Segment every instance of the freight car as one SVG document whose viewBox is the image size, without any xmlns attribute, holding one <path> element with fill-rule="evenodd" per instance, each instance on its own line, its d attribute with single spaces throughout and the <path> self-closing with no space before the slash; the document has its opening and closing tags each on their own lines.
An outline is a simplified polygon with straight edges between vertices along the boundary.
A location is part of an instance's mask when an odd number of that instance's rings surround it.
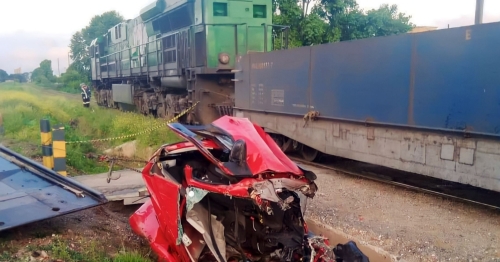
<svg viewBox="0 0 500 262">
<path fill-rule="evenodd" d="M 128 20 L 113 27 L 104 35 L 94 40 L 90 46 L 92 84 L 98 105 L 135 111 L 169 119 L 199 101 L 195 111 L 178 121 L 193 124 L 207 124 L 224 115 L 231 115 L 234 104 L 234 75 L 233 70 L 238 56 L 242 54 L 287 48 L 288 27 L 272 25 L 272 0 L 237 1 L 221 0 L 157 0 L 141 10 L 137 18 Z"/>
<path fill-rule="evenodd" d="M 500 22 L 419 33 L 373 38 L 263 53 L 249 54 L 241 57 L 235 77 L 235 116 L 248 118 L 272 134 L 284 151 L 299 150 L 305 159 L 313 161 L 321 154 L 327 154 L 433 177 L 500 192 L 500 48 Z"/>
</svg>

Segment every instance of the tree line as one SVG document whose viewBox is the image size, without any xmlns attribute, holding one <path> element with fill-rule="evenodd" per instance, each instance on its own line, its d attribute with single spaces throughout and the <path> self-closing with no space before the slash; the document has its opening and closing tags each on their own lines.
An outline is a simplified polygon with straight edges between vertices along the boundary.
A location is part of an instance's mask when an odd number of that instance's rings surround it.
<svg viewBox="0 0 500 262">
<path fill-rule="evenodd" d="M 286 25 L 290 26 L 289 43 L 289 48 L 374 37 L 406 33 L 416 26 L 410 22 L 411 16 L 399 12 L 397 5 L 382 4 L 378 9 L 365 10 L 361 9 L 355 0 L 273 0 L 273 24 Z M 70 44 L 70 56 L 73 61 L 65 73 L 58 79 L 54 78 L 49 70 L 50 61 L 44 60 L 33 73 L 32 79 L 38 83 L 57 81 L 70 88 L 79 89 L 79 83 L 84 82 L 89 83 L 91 78 L 89 50 L 90 43 L 96 38 L 103 35 L 113 26 L 124 21 L 124 17 L 116 11 L 108 11 L 92 18 L 87 26 L 83 28 L 72 36 Z"/>
<path fill-rule="evenodd" d="M 23 82 L 27 82 L 28 76 L 27 76 L 28 74 L 27 73 L 21 74 L 8 74 L 5 70 L 1 69 L 0 70 L 0 83 L 3 82 L 8 81 Z"/>
</svg>

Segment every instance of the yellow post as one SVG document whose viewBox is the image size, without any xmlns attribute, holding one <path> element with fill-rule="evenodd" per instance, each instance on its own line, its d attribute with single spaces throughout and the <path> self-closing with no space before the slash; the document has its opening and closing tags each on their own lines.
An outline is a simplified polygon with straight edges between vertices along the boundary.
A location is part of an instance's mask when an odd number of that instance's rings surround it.
<svg viewBox="0 0 500 262">
<path fill-rule="evenodd" d="M 41 120 L 40 121 L 40 125 L 41 137 L 42 149 L 43 165 L 48 168 L 52 169 L 54 165 L 53 160 L 52 139 L 52 136 L 50 128 L 50 124 L 49 120 L 43 119 Z"/>
<path fill-rule="evenodd" d="M 54 171 L 58 172 L 59 174 L 63 176 L 67 176 L 66 163 L 66 147 L 64 127 L 63 125 L 57 125 L 52 129 L 53 143 Z"/>
<path fill-rule="evenodd" d="M 3 121 L 3 117 L 1 112 L 0 115 L 0 136 L 4 135 L 4 134 L 5 130 L 4 132 Z"/>
</svg>

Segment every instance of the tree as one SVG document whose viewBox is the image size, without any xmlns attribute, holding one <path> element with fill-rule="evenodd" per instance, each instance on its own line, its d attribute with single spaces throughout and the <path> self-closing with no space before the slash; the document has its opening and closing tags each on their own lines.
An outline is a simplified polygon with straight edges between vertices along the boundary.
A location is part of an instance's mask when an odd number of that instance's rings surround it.
<svg viewBox="0 0 500 262">
<path fill-rule="evenodd" d="M 34 70 L 32 74 L 32 80 L 37 83 L 40 84 L 40 83 L 44 84 L 52 82 L 55 82 L 56 78 L 53 74 L 53 71 L 51 65 L 51 60 L 46 59 L 41 62 L 39 67 Z"/>
<path fill-rule="evenodd" d="M 72 37 L 70 43 L 70 56 L 73 61 L 67 70 L 75 70 L 83 75 L 87 75 L 86 71 L 90 65 L 90 61 L 87 52 L 88 48 L 85 44 L 85 41 L 81 32 L 76 32 Z"/>
<path fill-rule="evenodd" d="M 372 9 L 367 12 L 367 28 L 366 28 L 368 36 L 386 36 L 394 34 L 405 33 L 412 29 L 415 26 L 409 21 L 411 16 L 407 16 L 403 13 L 398 13 L 398 9 L 397 5 L 390 5 L 384 4 L 378 9 Z"/>
<path fill-rule="evenodd" d="M 7 80 L 8 76 L 9 76 L 7 72 L 1 69 L 0 70 L 0 82 L 5 82 Z"/>
<path fill-rule="evenodd" d="M 112 27 L 125 20 L 117 11 L 109 11 L 99 15 L 97 15 L 92 18 L 88 26 L 77 32 L 72 36 L 70 46 L 70 56 L 73 62 L 67 70 L 73 70 L 79 73 L 89 81 L 91 76 L 90 69 L 90 65 L 89 48 L 90 44 L 94 39 L 103 35 Z"/>
<path fill-rule="evenodd" d="M 376 36 L 384 36 L 408 32 L 414 25 L 409 22 L 411 17 L 399 12 L 396 5 L 382 5 L 377 9 L 373 9 L 366 12 L 360 8 L 355 0 L 320 0 L 313 2 L 310 0 L 274 0 L 273 4 L 274 14 L 273 19 L 275 24 L 291 25 L 290 42 L 291 47 L 326 43 L 331 42 L 352 40 Z"/>
</svg>

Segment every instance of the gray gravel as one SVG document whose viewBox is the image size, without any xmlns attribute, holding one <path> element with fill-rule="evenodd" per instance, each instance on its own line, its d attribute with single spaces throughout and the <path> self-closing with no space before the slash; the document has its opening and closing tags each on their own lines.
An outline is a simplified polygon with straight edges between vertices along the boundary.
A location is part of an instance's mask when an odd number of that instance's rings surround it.
<svg viewBox="0 0 500 262">
<path fill-rule="evenodd" d="M 402 261 L 500 261 L 500 211 L 496 211 L 470 204 L 442 198 L 437 196 L 420 193 L 385 184 L 358 178 L 311 166 L 303 165 L 317 174 L 319 191 L 315 198 L 308 203 L 307 216 L 321 221 L 359 240 L 381 248 L 396 256 Z"/>
</svg>

